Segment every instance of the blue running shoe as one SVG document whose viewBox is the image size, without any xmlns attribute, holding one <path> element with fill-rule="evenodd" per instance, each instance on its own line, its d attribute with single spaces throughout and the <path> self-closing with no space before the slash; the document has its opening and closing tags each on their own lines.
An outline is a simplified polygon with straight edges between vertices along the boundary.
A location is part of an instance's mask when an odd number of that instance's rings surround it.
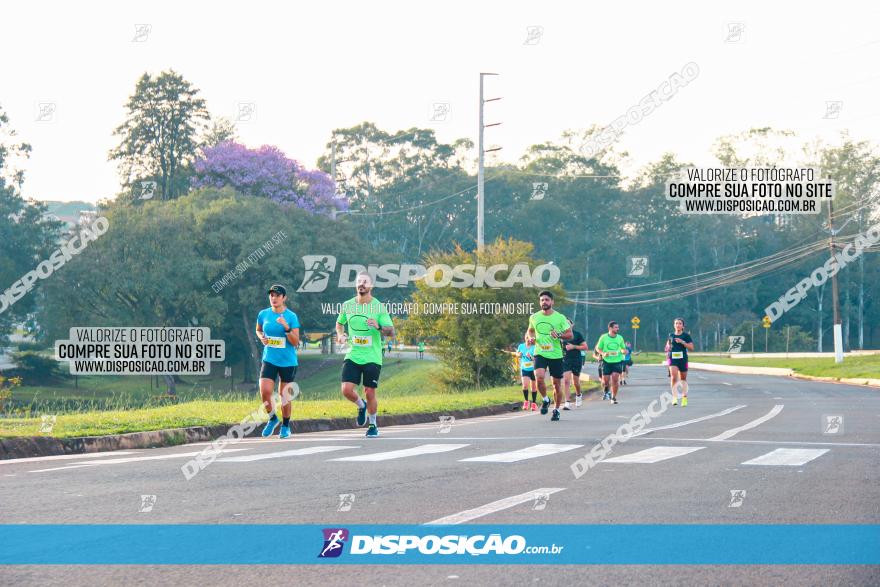
<svg viewBox="0 0 880 587">
<path fill-rule="evenodd" d="M 551 417 L 551 421 L 559 421 L 560 419 L 560 412 L 558 409 L 554 409 Z"/>
<path fill-rule="evenodd" d="M 281 439 L 283 439 L 288 438 L 291 434 L 291 429 L 290 425 L 286 425 L 286 426 L 282 424 L 280 429 L 280 433 L 279 435 Z"/>
<path fill-rule="evenodd" d="M 550 402 L 549 398 L 544 398 L 540 412 L 543 415 L 547 415 L 550 403 Z"/>
<path fill-rule="evenodd" d="M 262 431 L 262 436 L 267 437 L 271 436 L 280 423 L 280 422 L 276 414 L 273 414 L 267 422 Z"/>
<path fill-rule="evenodd" d="M 357 418 L 356 422 L 358 426 L 365 426 L 367 419 L 367 408 L 365 403 L 363 408 L 358 408 L 357 413 Z"/>
<path fill-rule="evenodd" d="M 366 437 L 378 437 L 379 435 L 378 427 L 374 424 L 370 424 L 368 428 L 366 433 Z"/>
</svg>

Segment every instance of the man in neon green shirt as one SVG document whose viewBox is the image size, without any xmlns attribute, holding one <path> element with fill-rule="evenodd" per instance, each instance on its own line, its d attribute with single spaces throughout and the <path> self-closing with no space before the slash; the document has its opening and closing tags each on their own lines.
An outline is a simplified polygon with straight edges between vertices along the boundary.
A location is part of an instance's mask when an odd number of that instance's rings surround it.
<svg viewBox="0 0 880 587">
<path fill-rule="evenodd" d="M 620 375 L 623 371 L 624 363 L 624 358 L 626 351 L 625 342 L 622 336 L 618 334 L 619 330 L 619 325 L 615 320 L 608 323 L 608 332 L 600 337 L 595 347 L 595 351 L 603 357 L 603 372 L 605 376 L 610 378 L 612 397 L 613 404 L 619 404 L 617 399 Z"/>
<path fill-rule="evenodd" d="M 344 360 L 342 371 L 342 393 L 350 401 L 356 404 L 358 409 L 357 424 L 362 427 L 369 417 L 369 424 L 366 434 L 367 438 L 379 436 L 376 420 L 378 407 L 376 393 L 382 363 L 381 340 L 382 336 L 390 338 L 394 335 L 393 324 L 385 306 L 371 295 L 373 283 L 369 273 L 360 273 L 356 280 L 357 296 L 344 303 L 336 324 L 337 341 L 341 344 L 351 342 L 351 347 Z M 362 383 L 366 402 L 359 397 L 355 388 Z M 342 328 L 347 325 L 347 332 Z"/>
<path fill-rule="evenodd" d="M 551 421 L 557 421 L 561 418 L 559 409 L 563 399 L 562 386 L 562 379 L 564 370 L 563 361 L 563 349 L 561 341 L 571 339 L 572 333 L 568 319 L 562 314 L 553 310 L 554 299 L 552 292 L 546 290 L 539 293 L 539 303 L 542 310 L 530 316 L 526 336 L 529 341 L 534 341 L 535 347 L 534 371 L 542 401 L 541 414 L 546 415 L 548 411 L 550 400 L 547 396 L 545 380 L 545 373 L 548 369 L 553 380 L 555 405 Z"/>
</svg>

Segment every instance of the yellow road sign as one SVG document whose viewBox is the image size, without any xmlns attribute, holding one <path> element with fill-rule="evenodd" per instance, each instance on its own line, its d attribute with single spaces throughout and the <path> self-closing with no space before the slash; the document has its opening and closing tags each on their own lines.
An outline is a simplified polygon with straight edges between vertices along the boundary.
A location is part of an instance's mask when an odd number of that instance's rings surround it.
<svg viewBox="0 0 880 587">
<path fill-rule="evenodd" d="M 762 321 L 762 324 L 764 328 L 770 328 L 771 324 L 771 321 L 769 317 L 765 316 Z"/>
<path fill-rule="evenodd" d="M 635 326 L 639 325 L 640 323 L 640 319 L 636 316 L 634 316 L 631 320 L 632 325 Z"/>
</svg>

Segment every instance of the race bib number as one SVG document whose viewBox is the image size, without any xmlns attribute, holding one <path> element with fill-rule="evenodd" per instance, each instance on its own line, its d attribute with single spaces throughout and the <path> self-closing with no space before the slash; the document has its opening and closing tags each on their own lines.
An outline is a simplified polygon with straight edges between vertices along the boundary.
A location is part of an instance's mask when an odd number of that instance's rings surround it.
<svg viewBox="0 0 880 587">
<path fill-rule="evenodd" d="M 286 337 L 277 337 L 267 336 L 268 341 L 266 346 L 277 348 L 286 348 Z"/>
<path fill-rule="evenodd" d="M 551 343 L 543 343 L 539 345 L 541 350 L 544 351 L 552 351 L 554 347 L 555 346 Z"/>
<path fill-rule="evenodd" d="M 672 352 L 671 354 L 671 358 L 674 359 L 683 359 L 684 357 L 682 356 L 685 354 L 681 351 L 677 352 Z"/>
<path fill-rule="evenodd" d="M 353 346 L 366 347 L 372 346 L 372 336 L 353 336 L 351 340 Z"/>
<path fill-rule="evenodd" d="M 534 361 L 524 361 L 522 364 L 522 369 L 525 370 L 533 369 L 534 365 Z"/>
<path fill-rule="evenodd" d="M 606 354 L 606 356 L 611 357 L 615 357 L 618 355 L 618 351 L 614 350 L 615 351 L 608 351 Z"/>
</svg>

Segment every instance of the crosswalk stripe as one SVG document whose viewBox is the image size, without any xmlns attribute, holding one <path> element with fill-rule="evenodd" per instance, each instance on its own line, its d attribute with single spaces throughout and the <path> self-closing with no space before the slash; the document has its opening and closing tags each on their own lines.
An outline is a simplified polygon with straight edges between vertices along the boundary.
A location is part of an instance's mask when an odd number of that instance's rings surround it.
<svg viewBox="0 0 880 587">
<path fill-rule="evenodd" d="M 333 461 L 362 462 L 366 461 L 371 462 L 382 461 L 421 455 L 447 452 L 470 446 L 467 444 L 426 444 L 417 446 L 412 448 L 361 455 L 331 459 Z"/>
<path fill-rule="evenodd" d="M 730 429 L 718 435 L 708 439 L 707 440 L 713 441 L 724 440 L 728 439 L 743 431 L 754 428 L 778 415 L 783 409 L 784 405 L 775 405 L 768 413 L 741 426 Z"/>
<path fill-rule="evenodd" d="M 668 425 L 646 429 L 632 436 L 636 437 L 657 431 L 676 428 L 691 424 L 726 415 L 743 408 L 747 405 L 739 405 L 724 410 L 720 412 Z"/>
<path fill-rule="evenodd" d="M 799 449 L 779 448 L 760 456 L 742 463 L 742 465 L 789 466 L 799 466 L 807 463 L 830 451 L 827 449 Z"/>
<path fill-rule="evenodd" d="M 137 454 L 137 451 L 104 451 L 100 452 L 57 455 L 33 457 L 29 457 L 14 459 L 0 460 L 0 465 L 9 464 L 63 460 L 70 460 L 99 458 L 103 458 L 109 456 L 116 456 Z"/>
<path fill-rule="evenodd" d="M 528 447 L 518 450 L 493 454 L 477 457 L 461 459 L 462 462 L 488 462 L 509 463 L 546 456 L 552 454 L 564 452 L 583 447 L 585 445 L 577 444 L 538 444 L 533 446 Z"/>
<path fill-rule="evenodd" d="M 541 496 L 545 497 L 557 492 L 564 490 L 566 488 L 539 488 L 532 491 L 513 496 L 492 502 L 479 507 L 467 510 L 426 523 L 426 525 L 446 525 L 461 524 L 480 517 L 537 499 Z"/>
<path fill-rule="evenodd" d="M 166 454 L 153 456 L 133 457 L 114 459 L 107 459 L 84 462 L 79 462 L 64 466 L 46 469 L 34 470 L 28 472 L 32 473 L 37 473 L 87 467 L 93 467 L 101 465 L 120 464 L 126 463 L 157 460 L 162 460 L 187 457 L 193 457 L 202 453 L 200 452 L 193 452 Z M 222 452 L 237 452 L 247 450 L 246 448 L 224 448 Z"/>
<path fill-rule="evenodd" d="M 360 446 L 344 446 L 336 445 L 334 446 L 314 446 L 298 449 L 251 455 L 246 455 L 231 457 L 217 459 L 217 462 L 249 462 L 269 459 L 316 454 L 348 449 L 356 449 Z"/>
<path fill-rule="evenodd" d="M 654 463 L 685 455 L 706 448 L 704 447 L 680 447 L 658 446 L 633 453 L 603 460 L 602 463 Z"/>
</svg>

